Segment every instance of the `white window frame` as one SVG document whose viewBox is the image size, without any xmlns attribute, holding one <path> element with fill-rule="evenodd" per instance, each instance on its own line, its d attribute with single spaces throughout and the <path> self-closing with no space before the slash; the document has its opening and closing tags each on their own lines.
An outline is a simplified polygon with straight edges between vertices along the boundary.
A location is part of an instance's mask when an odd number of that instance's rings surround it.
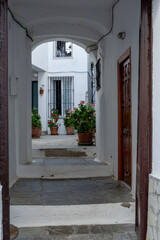
<svg viewBox="0 0 160 240">
<path fill-rule="evenodd" d="M 54 41 L 53 44 L 53 58 L 56 58 L 56 60 L 61 59 L 59 60 L 66 59 L 72 59 L 73 57 L 73 45 L 71 42 L 71 56 L 69 56 L 57 57 L 57 41 Z M 68 42 L 70 41 L 66 41 L 64 42 Z"/>
</svg>

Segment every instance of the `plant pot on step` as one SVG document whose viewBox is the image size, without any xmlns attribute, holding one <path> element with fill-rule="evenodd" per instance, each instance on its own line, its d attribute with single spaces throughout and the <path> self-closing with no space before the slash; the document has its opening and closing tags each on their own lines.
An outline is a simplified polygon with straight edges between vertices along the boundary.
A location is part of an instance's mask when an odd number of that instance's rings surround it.
<svg viewBox="0 0 160 240">
<path fill-rule="evenodd" d="M 69 135 L 74 135 L 74 127 L 73 126 L 69 126 L 67 127 L 66 128 L 66 134 Z"/>
<path fill-rule="evenodd" d="M 41 134 L 42 130 L 41 132 L 41 127 L 32 127 L 32 138 L 40 138 Z"/>
<path fill-rule="evenodd" d="M 52 127 L 50 128 L 51 132 L 51 135 L 58 135 L 58 127 Z"/>
<path fill-rule="evenodd" d="M 92 136 L 92 132 L 88 132 L 90 133 L 78 133 L 78 145 L 81 146 L 88 146 L 93 145 Z"/>
</svg>

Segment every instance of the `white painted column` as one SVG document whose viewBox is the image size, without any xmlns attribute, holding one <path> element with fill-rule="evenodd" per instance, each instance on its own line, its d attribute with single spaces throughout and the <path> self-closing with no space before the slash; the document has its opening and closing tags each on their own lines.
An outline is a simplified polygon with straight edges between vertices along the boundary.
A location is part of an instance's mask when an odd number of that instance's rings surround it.
<svg viewBox="0 0 160 240">
<path fill-rule="evenodd" d="M 47 124 L 48 114 L 48 76 L 47 72 L 38 72 L 38 109 L 40 116 L 41 114 L 42 127 L 42 131 L 46 133 L 48 130 Z M 43 84 L 44 88 L 44 93 L 42 94 L 40 94 L 40 88 Z"/>
<path fill-rule="evenodd" d="M 2 233 L 3 232 L 2 229 L 3 229 L 2 226 L 2 187 L 0 184 L 0 240 L 4 239 L 3 238 Z"/>
<path fill-rule="evenodd" d="M 153 124 L 152 147 L 153 153 L 152 158 L 152 174 L 150 175 L 149 184 L 149 193 L 148 216 L 148 228 L 147 239 L 152 240 L 152 239 L 156 240 L 160 240 L 160 43 L 160 30 L 159 26 L 160 20 L 160 7 L 159 0 L 153 0 L 153 20 L 152 18 L 153 24 L 153 79 L 153 106 L 152 110 L 153 118 Z"/>
</svg>

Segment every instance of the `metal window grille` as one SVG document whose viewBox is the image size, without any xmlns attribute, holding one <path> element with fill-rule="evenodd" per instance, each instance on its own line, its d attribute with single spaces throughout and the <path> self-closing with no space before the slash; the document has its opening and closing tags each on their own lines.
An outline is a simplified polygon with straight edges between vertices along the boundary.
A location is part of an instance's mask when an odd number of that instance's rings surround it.
<svg viewBox="0 0 160 240">
<path fill-rule="evenodd" d="M 96 83 L 95 70 L 94 65 L 91 65 L 91 90 L 92 104 L 95 104 L 95 81 Z"/>
<path fill-rule="evenodd" d="M 60 115 L 63 116 L 65 115 L 65 109 L 69 111 L 72 110 L 73 110 L 74 104 L 74 77 L 68 76 L 70 77 L 49 77 L 49 81 L 48 98 L 48 117 L 50 117 L 51 111 L 51 110 L 53 107 L 57 109 L 58 109 Z"/>
</svg>

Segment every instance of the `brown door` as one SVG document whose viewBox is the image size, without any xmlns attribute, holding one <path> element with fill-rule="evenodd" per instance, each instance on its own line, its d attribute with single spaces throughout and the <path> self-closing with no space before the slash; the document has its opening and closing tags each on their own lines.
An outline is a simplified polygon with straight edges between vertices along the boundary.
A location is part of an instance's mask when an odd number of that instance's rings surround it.
<svg viewBox="0 0 160 240">
<path fill-rule="evenodd" d="M 140 39 L 140 58 L 139 67 L 140 71 L 139 78 L 139 88 L 138 111 L 138 135 L 137 142 L 138 140 L 137 149 L 137 175 L 136 198 L 136 231 L 138 235 L 138 239 L 142 240 L 146 240 L 147 223 L 148 203 L 148 191 L 149 175 L 151 172 L 152 150 L 152 66 L 152 30 L 151 23 L 152 15 L 151 17 L 152 9 L 152 0 L 141 0 L 141 16 Z"/>
<path fill-rule="evenodd" d="M 131 79 L 130 48 L 118 61 L 118 67 L 119 75 L 118 73 L 119 79 L 118 77 L 119 91 L 119 115 L 118 113 L 119 119 L 119 171 L 119 179 L 131 186 L 132 170 L 132 159 L 131 134 Z"/>
</svg>

